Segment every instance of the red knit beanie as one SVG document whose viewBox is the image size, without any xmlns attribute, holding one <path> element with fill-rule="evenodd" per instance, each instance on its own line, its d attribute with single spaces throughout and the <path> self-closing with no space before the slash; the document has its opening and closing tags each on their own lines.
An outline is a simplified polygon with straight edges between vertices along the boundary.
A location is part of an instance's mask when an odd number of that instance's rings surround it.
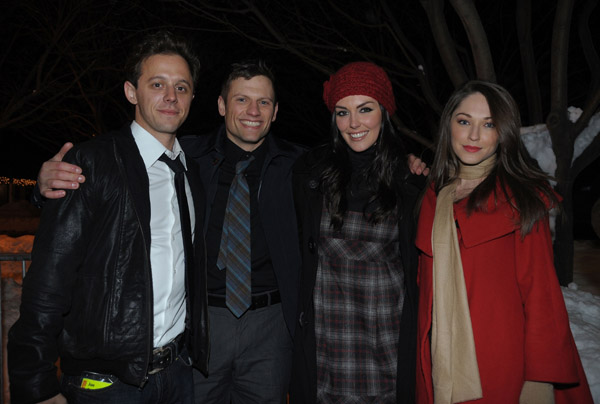
<svg viewBox="0 0 600 404">
<path fill-rule="evenodd" d="M 353 95 L 364 95 L 376 99 L 392 116 L 396 110 L 395 100 L 391 83 L 387 74 L 381 67 L 369 62 L 354 62 L 344 66 L 331 76 L 329 80 L 324 83 L 323 98 L 328 109 L 333 113 L 336 103 L 342 98 Z"/>
</svg>

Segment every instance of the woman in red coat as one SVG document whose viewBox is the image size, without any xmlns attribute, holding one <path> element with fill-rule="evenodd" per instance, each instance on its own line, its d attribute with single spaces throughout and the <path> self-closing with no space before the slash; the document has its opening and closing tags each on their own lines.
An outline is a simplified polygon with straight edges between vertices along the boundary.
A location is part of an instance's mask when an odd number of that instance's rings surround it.
<svg viewBox="0 0 600 404">
<path fill-rule="evenodd" d="M 557 197 L 548 184 L 547 177 L 528 154 L 519 137 L 520 119 L 517 105 L 508 92 L 498 85 L 474 80 L 456 91 L 449 100 L 441 117 L 440 133 L 428 189 L 422 201 L 416 243 L 420 251 L 417 374 L 417 403 L 593 403 L 571 331 L 565 306 L 553 265 L 552 245 L 548 222 L 548 209 L 558 205 Z"/>
</svg>

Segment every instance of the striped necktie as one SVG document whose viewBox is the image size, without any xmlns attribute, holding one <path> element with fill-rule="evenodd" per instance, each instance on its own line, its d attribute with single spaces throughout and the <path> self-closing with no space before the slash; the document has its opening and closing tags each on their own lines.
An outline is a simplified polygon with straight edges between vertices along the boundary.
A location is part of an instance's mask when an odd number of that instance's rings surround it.
<svg viewBox="0 0 600 404">
<path fill-rule="evenodd" d="M 219 269 L 226 269 L 226 305 L 237 318 L 241 317 L 250 306 L 251 302 L 251 236 L 250 213 L 250 196 L 248 184 L 244 172 L 254 158 L 252 155 L 248 160 L 237 162 L 236 167 L 236 173 L 229 190 L 228 200 L 225 213 L 219 254 L 217 264 Z"/>
</svg>

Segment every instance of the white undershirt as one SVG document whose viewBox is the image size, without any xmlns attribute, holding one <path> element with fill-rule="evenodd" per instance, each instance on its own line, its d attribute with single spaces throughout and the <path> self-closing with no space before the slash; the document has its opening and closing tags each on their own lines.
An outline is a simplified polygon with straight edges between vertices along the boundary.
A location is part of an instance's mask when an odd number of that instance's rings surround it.
<svg viewBox="0 0 600 404">
<path fill-rule="evenodd" d="M 145 165 L 149 180 L 149 189 L 151 213 L 150 219 L 151 241 L 150 256 L 152 272 L 154 310 L 154 347 L 161 347 L 184 331 L 186 314 L 185 295 L 185 261 L 178 203 L 174 183 L 174 173 L 164 162 L 157 160 L 164 152 L 172 159 L 180 155 L 183 166 L 187 168 L 184 154 L 176 138 L 172 151 L 168 150 L 153 136 L 140 126 L 137 122 L 133 121 L 131 125 L 132 133 Z M 195 216 L 191 191 L 186 178 L 186 193 L 189 207 L 192 229 L 194 228 Z"/>
</svg>

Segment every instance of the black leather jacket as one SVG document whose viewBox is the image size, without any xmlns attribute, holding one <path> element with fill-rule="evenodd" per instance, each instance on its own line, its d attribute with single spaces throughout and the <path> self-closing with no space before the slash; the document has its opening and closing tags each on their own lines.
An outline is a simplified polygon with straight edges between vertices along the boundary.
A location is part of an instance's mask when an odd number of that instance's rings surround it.
<svg viewBox="0 0 600 404">
<path fill-rule="evenodd" d="M 115 374 L 122 382 L 140 386 L 144 384 L 153 345 L 153 299 L 150 260 L 150 208 L 148 175 L 130 130 L 128 126 L 120 131 L 105 135 L 76 147 L 64 159 L 80 166 L 88 179 L 79 190 L 67 191 L 66 197 L 46 202 L 34 244 L 31 265 L 23 286 L 21 316 L 9 333 L 9 367 L 12 399 L 16 402 L 36 402 L 57 395 L 59 390 L 54 364 L 59 356 L 62 371 L 66 374 L 76 374 L 84 370 Z M 186 342 L 195 365 L 206 373 L 208 352 L 205 256 L 203 231 L 204 194 L 194 161 L 188 157 L 188 179 L 193 194 L 196 214 L 195 249 L 197 269 L 186 274 L 187 301 Z"/>
</svg>

